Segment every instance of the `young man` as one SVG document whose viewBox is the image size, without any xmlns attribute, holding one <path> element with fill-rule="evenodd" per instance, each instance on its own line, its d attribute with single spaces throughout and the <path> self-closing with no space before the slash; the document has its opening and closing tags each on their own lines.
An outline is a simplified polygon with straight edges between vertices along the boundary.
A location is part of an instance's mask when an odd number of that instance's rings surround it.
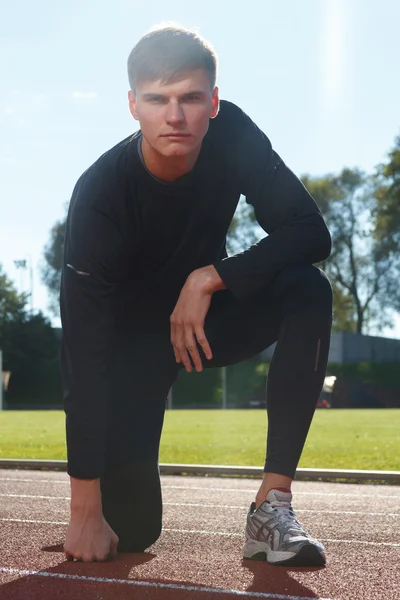
<svg viewBox="0 0 400 600">
<path fill-rule="evenodd" d="M 189 371 L 232 364 L 255 355 L 278 341 L 268 376 L 268 438 L 263 480 L 247 519 L 244 557 L 265 559 L 274 564 L 324 565 L 324 548 L 301 528 L 291 508 L 291 485 L 324 380 L 329 346 L 332 314 L 332 290 L 324 272 L 312 265 L 329 257 L 332 241 L 320 212 L 309 193 L 272 148 L 269 139 L 238 106 L 218 99 L 215 52 L 196 33 L 168 26 L 151 32 L 139 41 L 128 58 L 130 111 L 141 129 L 101 156 L 79 179 L 74 190 L 68 214 L 60 301 L 63 331 L 62 368 L 64 377 L 68 468 L 71 485 L 71 516 L 64 547 L 67 558 L 88 561 L 112 559 L 118 551 L 142 552 L 159 538 L 162 522 L 162 504 L 158 463 L 159 445 L 167 394 L 180 369 Z M 225 249 L 226 235 L 241 193 L 254 207 L 257 220 L 269 235 L 244 252 L 228 258 Z"/>
</svg>

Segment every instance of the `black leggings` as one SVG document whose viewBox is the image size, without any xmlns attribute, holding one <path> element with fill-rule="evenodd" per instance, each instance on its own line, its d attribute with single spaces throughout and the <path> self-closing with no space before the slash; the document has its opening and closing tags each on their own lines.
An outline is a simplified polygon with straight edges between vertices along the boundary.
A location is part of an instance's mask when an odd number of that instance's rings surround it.
<svg viewBox="0 0 400 600">
<path fill-rule="evenodd" d="M 268 287 L 249 299 L 239 301 L 227 289 L 214 294 L 205 324 L 205 332 L 213 353 L 213 359 L 208 361 L 199 347 L 199 351 L 205 368 L 225 366 L 249 359 L 277 341 L 267 380 L 268 435 L 264 471 L 294 477 L 325 377 L 330 340 L 332 317 L 332 289 L 326 275 L 315 266 L 292 266 L 283 270 Z M 182 366 L 176 364 L 170 339 L 169 319 L 159 327 L 139 326 L 121 339 L 114 357 L 113 388 L 113 400 L 109 408 L 105 471 L 101 479 L 103 510 L 106 519 L 120 538 L 119 551 L 143 551 L 160 536 L 162 521 L 162 502 L 158 464 L 159 446 L 166 404 L 166 397 Z"/>
</svg>

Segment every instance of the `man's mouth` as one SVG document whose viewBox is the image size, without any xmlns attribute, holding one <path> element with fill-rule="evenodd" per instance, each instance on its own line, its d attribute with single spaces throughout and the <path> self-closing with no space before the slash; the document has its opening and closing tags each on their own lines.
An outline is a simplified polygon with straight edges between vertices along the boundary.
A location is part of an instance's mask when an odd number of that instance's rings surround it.
<svg viewBox="0 0 400 600">
<path fill-rule="evenodd" d="M 190 137 L 190 134 L 186 133 L 171 133 L 167 134 L 164 134 L 160 137 L 177 138 L 185 138 Z"/>
</svg>

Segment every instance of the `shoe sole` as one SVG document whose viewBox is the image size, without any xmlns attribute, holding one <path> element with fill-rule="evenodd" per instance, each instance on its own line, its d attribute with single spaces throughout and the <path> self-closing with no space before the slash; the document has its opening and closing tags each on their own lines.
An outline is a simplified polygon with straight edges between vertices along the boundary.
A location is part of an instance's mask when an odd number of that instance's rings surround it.
<svg viewBox="0 0 400 600">
<path fill-rule="evenodd" d="M 314 545 L 308 544 L 310 545 L 304 545 L 297 554 L 287 557 L 288 553 L 282 552 L 275 552 L 267 548 L 263 549 L 248 556 L 246 556 L 246 544 L 244 548 L 244 558 L 248 560 L 261 561 L 265 561 L 272 565 L 283 566 L 324 566 L 326 563 L 325 555 L 318 550 Z M 267 544 L 261 544 L 265 547 Z M 254 541 L 252 545 L 254 549 Z"/>
</svg>

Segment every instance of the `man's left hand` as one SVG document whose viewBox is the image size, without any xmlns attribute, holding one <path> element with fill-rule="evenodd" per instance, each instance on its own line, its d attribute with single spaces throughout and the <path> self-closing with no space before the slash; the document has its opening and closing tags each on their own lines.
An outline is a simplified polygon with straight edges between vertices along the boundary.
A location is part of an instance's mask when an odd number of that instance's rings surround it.
<svg viewBox="0 0 400 600">
<path fill-rule="evenodd" d="M 216 291 L 226 287 L 214 267 L 210 265 L 196 270 L 191 273 L 181 291 L 178 301 L 170 318 L 171 328 L 171 339 L 177 364 L 182 362 L 187 372 L 191 372 L 192 368 L 189 356 L 190 354 L 197 372 L 202 372 L 202 362 L 197 347 L 197 341 L 202 349 L 207 359 L 212 359 L 212 352 L 204 331 L 204 322 L 210 306 L 212 294 Z"/>
</svg>

